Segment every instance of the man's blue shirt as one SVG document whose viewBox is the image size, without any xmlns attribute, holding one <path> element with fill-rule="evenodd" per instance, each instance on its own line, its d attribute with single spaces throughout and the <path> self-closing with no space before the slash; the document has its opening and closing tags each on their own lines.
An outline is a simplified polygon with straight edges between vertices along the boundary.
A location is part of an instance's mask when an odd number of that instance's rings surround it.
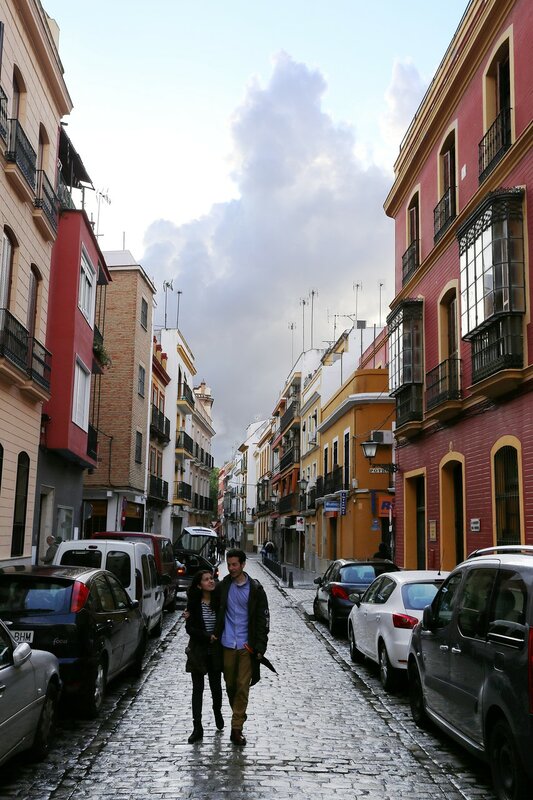
<svg viewBox="0 0 533 800">
<path fill-rule="evenodd" d="M 248 640 L 248 604 L 250 592 L 250 580 L 246 575 L 246 582 L 240 585 L 232 581 L 228 594 L 227 601 L 224 630 L 221 639 L 222 646 L 231 649 L 243 649 Z"/>
</svg>

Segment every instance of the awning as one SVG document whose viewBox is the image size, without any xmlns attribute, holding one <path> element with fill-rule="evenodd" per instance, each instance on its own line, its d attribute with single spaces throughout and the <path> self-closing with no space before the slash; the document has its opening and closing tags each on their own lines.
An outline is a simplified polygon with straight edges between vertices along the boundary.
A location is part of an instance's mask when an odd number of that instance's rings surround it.
<svg viewBox="0 0 533 800">
<path fill-rule="evenodd" d="M 60 171 L 65 182 L 70 188 L 82 188 L 82 186 L 88 187 L 94 190 L 92 181 L 85 168 L 81 158 L 72 143 L 63 126 L 60 126 L 59 161 L 61 162 Z"/>
</svg>

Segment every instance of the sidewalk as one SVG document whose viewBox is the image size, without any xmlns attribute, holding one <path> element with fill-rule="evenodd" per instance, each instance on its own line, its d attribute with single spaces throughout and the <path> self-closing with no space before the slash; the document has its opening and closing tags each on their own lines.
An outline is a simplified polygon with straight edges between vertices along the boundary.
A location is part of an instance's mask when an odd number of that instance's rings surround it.
<svg viewBox="0 0 533 800">
<path fill-rule="evenodd" d="M 295 602 L 302 610 L 309 617 L 313 616 L 313 601 L 315 597 L 317 587 L 313 580 L 321 574 L 308 570 L 302 569 L 290 564 L 282 563 L 280 565 L 282 574 L 281 578 L 266 567 L 259 556 L 255 562 L 278 584 L 278 588 Z"/>
</svg>

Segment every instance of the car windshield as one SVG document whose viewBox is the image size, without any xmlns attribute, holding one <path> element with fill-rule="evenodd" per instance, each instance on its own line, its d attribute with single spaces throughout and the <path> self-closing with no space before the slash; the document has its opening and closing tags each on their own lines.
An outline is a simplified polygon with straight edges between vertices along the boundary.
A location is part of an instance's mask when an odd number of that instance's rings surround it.
<svg viewBox="0 0 533 800">
<path fill-rule="evenodd" d="M 402 588 L 402 597 L 405 608 L 413 610 L 422 610 L 431 603 L 439 587 L 443 581 L 432 581 L 434 582 L 413 583 L 405 584 Z"/>
<path fill-rule="evenodd" d="M 340 573 L 340 582 L 345 583 L 361 584 L 368 585 L 373 581 L 377 574 L 376 568 L 372 565 L 368 564 L 352 564 L 341 568 Z"/>
<path fill-rule="evenodd" d="M 8 617 L 13 614 L 22 614 L 26 613 L 39 614 L 67 613 L 70 607 L 72 585 L 38 578 L 19 579 L 15 576 L 0 576 L 0 615 Z"/>
</svg>

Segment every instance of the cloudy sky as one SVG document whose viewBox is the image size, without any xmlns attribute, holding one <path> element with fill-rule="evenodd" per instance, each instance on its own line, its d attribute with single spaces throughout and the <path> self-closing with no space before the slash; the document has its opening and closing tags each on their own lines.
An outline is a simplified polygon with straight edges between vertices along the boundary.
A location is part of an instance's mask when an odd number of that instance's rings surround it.
<svg viewBox="0 0 533 800">
<path fill-rule="evenodd" d="M 102 250 L 130 248 L 160 289 L 155 323 L 164 324 L 163 280 L 172 280 L 174 292 L 167 295 L 168 327 L 175 325 L 177 290 L 181 293 L 179 325 L 196 357 L 199 380 L 205 379 L 214 393 L 215 457 L 220 464 L 243 438 L 247 423 L 270 414 L 295 356 L 311 344 L 310 290 L 314 290 L 313 345 L 323 347 L 350 324 L 348 313 L 375 325 L 383 322 L 394 293 L 392 224 L 381 208 L 392 183 L 392 167 L 402 137 L 448 45 L 467 5 L 466 0 L 438 4 L 420 0 L 328 0 L 152 0 L 150 4 L 133 0 L 44 0 L 45 8 L 61 28 L 60 51 L 74 106 L 67 129 L 98 191 L 87 205 L 97 221 Z"/>
</svg>

